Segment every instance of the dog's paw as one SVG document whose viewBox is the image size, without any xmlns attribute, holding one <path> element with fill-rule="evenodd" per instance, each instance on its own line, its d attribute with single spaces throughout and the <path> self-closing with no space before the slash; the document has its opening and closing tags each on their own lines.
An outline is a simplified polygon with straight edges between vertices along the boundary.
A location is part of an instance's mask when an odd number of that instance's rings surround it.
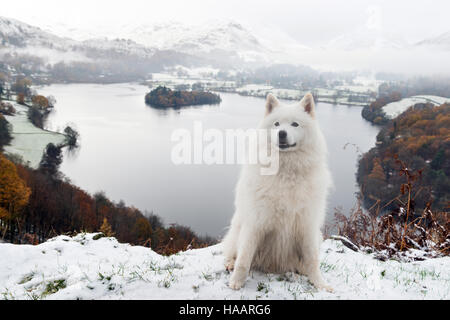
<svg viewBox="0 0 450 320">
<path fill-rule="evenodd" d="M 229 283 L 229 287 L 234 290 L 239 290 L 243 287 L 244 283 L 244 281 L 234 280 L 235 279 L 230 279 Z"/>
<path fill-rule="evenodd" d="M 316 276 L 309 277 L 310 282 L 318 289 L 320 290 L 324 290 L 333 294 L 334 290 L 331 286 L 326 283 L 320 275 L 314 275 Z"/>
<path fill-rule="evenodd" d="M 238 272 L 238 270 L 235 270 L 232 275 L 229 282 L 229 287 L 234 290 L 238 290 L 243 287 L 244 284 L 247 276 L 247 273 L 243 272 Z"/>
<path fill-rule="evenodd" d="M 334 293 L 334 289 L 330 286 L 326 284 L 322 285 L 319 288 L 319 289 L 324 290 L 330 293 Z"/>
<path fill-rule="evenodd" d="M 324 282 L 319 282 L 321 283 L 313 283 L 313 284 L 316 288 L 320 290 L 324 290 L 330 293 L 334 293 L 334 290 L 331 286 Z"/>
</svg>

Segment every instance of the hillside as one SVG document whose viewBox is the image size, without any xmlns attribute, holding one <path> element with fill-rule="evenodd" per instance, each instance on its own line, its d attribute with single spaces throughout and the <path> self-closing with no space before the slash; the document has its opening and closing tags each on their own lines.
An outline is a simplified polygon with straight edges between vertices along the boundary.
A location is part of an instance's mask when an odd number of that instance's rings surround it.
<svg viewBox="0 0 450 320">
<path fill-rule="evenodd" d="M 284 46 L 297 50 L 305 50 L 305 48 L 285 34 L 264 31 L 257 34 L 252 30 L 237 22 L 231 21 L 211 21 L 206 24 L 188 25 L 176 22 L 139 25 L 130 24 L 106 30 L 97 30 L 89 32 L 62 26 L 40 28 L 17 20 L 0 16 L 0 50 L 3 62 L 26 74 L 37 73 L 53 76 L 60 80 L 75 82 L 90 82 L 94 81 L 113 82 L 145 79 L 149 73 L 162 71 L 166 68 L 181 65 L 188 67 L 210 66 L 231 69 L 247 68 L 260 65 L 287 58 Z M 278 46 L 273 46 L 273 39 L 277 40 Z M 86 75 L 90 71 L 91 77 Z"/>
<path fill-rule="evenodd" d="M 414 96 L 406 98 L 396 102 L 392 102 L 385 105 L 382 109 L 385 115 L 389 119 L 394 119 L 399 115 L 407 110 L 408 108 L 417 104 L 425 104 L 429 103 L 435 106 L 437 106 L 447 102 L 450 102 L 450 98 L 428 95 L 417 95 L 419 96 Z"/>
<path fill-rule="evenodd" d="M 147 248 L 118 243 L 114 238 L 102 238 L 95 240 L 95 234 L 79 234 L 74 237 L 60 236 L 37 246 L 0 244 L 0 297 L 4 299 L 197 299 L 401 299 L 441 299 L 445 300 L 450 298 L 450 257 L 445 257 L 410 263 L 399 262 L 392 260 L 384 262 L 374 259 L 372 254 L 352 251 L 336 240 L 327 240 L 323 243 L 321 253 L 321 269 L 325 278 L 336 292 L 316 291 L 303 276 L 266 274 L 252 272 L 243 289 L 236 291 L 229 289 L 227 285 L 230 276 L 224 269 L 220 245 L 183 252 L 169 257 L 162 256 Z M 413 254 L 421 254 L 416 250 Z"/>
<path fill-rule="evenodd" d="M 33 168 L 37 168 L 41 160 L 43 151 L 49 143 L 59 144 L 63 144 L 66 137 L 62 134 L 41 129 L 35 126 L 28 120 L 27 115 L 28 107 L 13 102 L 12 104 L 18 113 L 12 116 L 5 116 L 6 120 L 11 124 L 11 134 L 13 139 L 10 144 L 4 147 L 5 153 L 16 154 L 29 161 L 29 166 Z"/>
<path fill-rule="evenodd" d="M 395 156 L 406 164 L 409 174 L 417 173 L 418 175 L 414 180 L 417 192 L 414 198 L 414 206 L 420 214 L 429 201 L 435 211 L 448 209 L 450 184 L 450 150 L 449 146 L 450 140 L 450 104 L 444 104 L 438 107 L 430 103 L 419 105 L 409 109 L 396 118 L 389 121 L 377 136 L 377 145 L 360 158 L 357 176 L 358 183 L 361 187 L 364 203 L 367 209 L 380 200 L 383 205 L 396 198 L 401 187 L 406 181 L 405 177 L 398 174 L 400 165 Z M 398 202 L 394 202 L 389 205 L 389 209 L 398 210 Z"/>
<path fill-rule="evenodd" d="M 326 49 L 351 51 L 376 50 L 402 50 L 409 44 L 399 36 L 385 32 L 380 32 L 380 30 L 368 28 L 366 26 L 362 26 L 351 32 L 343 34 L 333 39 L 326 45 Z"/>
<path fill-rule="evenodd" d="M 32 78 L 35 82 L 39 81 L 43 83 L 64 81 L 75 82 L 124 82 L 139 79 L 144 79 L 152 72 L 162 71 L 166 67 L 182 64 L 187 66 L 205 64 L 205 60 L 191 55 L 171 50 L 161 50 L 140 44 L 128 39 L 93 38 L 82 41 L 75 40 L 66 37 L 62 37 L 36 27 L 11 18 L 0 17 L 0 72 L 26 75 Z"/>
<path fill-rule="evenodd" d="M 447 77 L 415 77 L 396 82 L 386 82 L 379 85 L 377 99 L 364 107 L 362 111 L 362 117 L 368 121 L 378 125 L 386 124 L 391 119 L 393 119 L 411 107 L 417 104 L 417 108 L 421 108 L 425 104 L 429 104 L 437 106 L 450 101 L 450 79 Z"/>
<path fill-rule="evenodd" d="M 428 47 L 434 49 L 446 51 L 450 50 L 450 31 L 441 34 L 435 37 L 428 38 L 416 43 L 416 46 L 421 47 Z"/>
</svg>

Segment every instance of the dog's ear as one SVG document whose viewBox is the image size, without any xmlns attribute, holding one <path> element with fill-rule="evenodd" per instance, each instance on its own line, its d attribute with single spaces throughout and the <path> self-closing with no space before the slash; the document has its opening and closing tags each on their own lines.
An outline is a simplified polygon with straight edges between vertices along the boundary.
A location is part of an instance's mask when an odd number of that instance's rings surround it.
<svg viewBox="0 0 450 320">
<path fill-rule="evenodd" d="M 269 115 L 274 109 L 275 108 L 279 106 L 279 102 L 277 98 L 271 93 L 270 92 L 267 96 L 266 107 L 266 115 Z"/>
<path fill-rule="evenodd" d="M 315 104 L 313 96 L 311 93 L 307 93 L 304 97 L 300 102 L 300 106 L 309 114 L 313 117 L 315 116 Z"/>
</svg>

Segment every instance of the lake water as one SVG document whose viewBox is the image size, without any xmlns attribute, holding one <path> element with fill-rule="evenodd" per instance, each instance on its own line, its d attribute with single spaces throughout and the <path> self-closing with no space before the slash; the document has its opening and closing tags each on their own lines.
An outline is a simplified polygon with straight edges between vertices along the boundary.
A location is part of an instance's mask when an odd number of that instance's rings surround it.
<svg viewBox="0 0 450 320">
<path fill-rule="evenodd" d="M 171 150 L 175 143 L 170 140 L 173 130 L 183 128 L 192 131 L 194 120 L 202 121 L 204 129 L 212 128 L 225 129 L 256 127 L 264 113 L 265 99 L 221 93 L 222 101 L 220 105 L 183 108 L 179 110 L 160 110 L 149 107 L 144 102 L 144 96 L 149 91 L 147 87 L 135 84 L 98 85 L 94 84 L 71 84 L 67 85 L 53 85 L 37 89 L 42 94 L 55 96 L 57 101 L 55 109 L 48 118 L 46 128 L 60 131 L 68 124 L 73 124 L 81 134 L 80 147 L 75 154 L 65 154 L 61 170 L 73 183 L 90 192 L 104 191 L 108 197 L 115 201 L 124 200 L 126 204 L 161 216 L 166 224 L 177 223 L 189 226 L 198 233 L 216 236 L 223 235 L 233 213 L 234 190 L 239 171 L 239 165 L 174 165 L 171 160 Z M 356 180 L 355 176 L 358 153 L 356 146 L 364 152 L 373 147 L 378 129 L 360 117 L 361 108 L 319 103 L 317 107 L 317 116 L 326 137 L 330 154 L 329 161 L 334 180 L 335 188 L 329 199 L 328 218 L 332 219 L 335 206 L 347 211 L 355 205 Z M 347 143 L 352 144 L 343 149 Z"/>
</svg>

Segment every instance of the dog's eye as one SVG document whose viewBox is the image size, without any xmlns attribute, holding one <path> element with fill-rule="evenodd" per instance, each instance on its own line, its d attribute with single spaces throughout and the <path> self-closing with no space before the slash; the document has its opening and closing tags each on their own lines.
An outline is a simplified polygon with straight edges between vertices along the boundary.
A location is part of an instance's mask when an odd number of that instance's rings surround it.
<svg viewBox="0 0 450 320">
<path fill-rule="evenodd" d="M 292 122 L 294 123 L 290 124 L 294 127 L 298 127 L 300 125 L 296 122 Z"/>
<path fill-rule="evenodd" d="M 275 126 L 279 126 L 280 125 L 279 122 L 275 122 L 274 124 Z"/>
</svg>

